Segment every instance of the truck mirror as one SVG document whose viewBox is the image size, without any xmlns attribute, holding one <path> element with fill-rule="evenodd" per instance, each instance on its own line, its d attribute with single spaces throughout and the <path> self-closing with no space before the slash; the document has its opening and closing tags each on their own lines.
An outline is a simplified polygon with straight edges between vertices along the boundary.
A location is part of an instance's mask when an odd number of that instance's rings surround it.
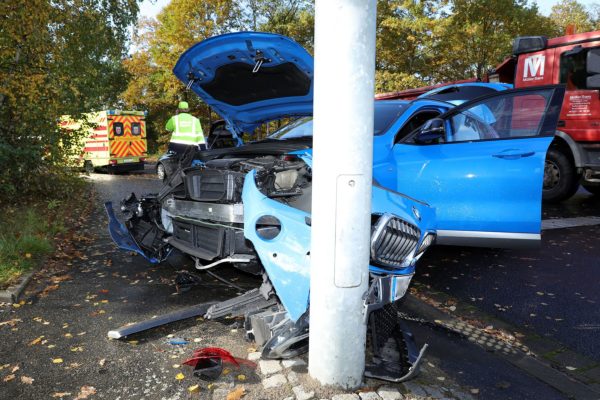
<svg viewBox="0 0 600 400">
<path fill-rule="evenodd" d="M 600 74 L 597 73 L 597 74 L 589 76 L 586 79 L 586 88 L 589 89 L 600 89 Z"/>
<path fill-rule="evenodd" d="M 596 48 L 594 49 L 590 49 L 587 53 L 587 57 L 586 64 L 587 74 L 590 75 L 600 74 L 600 48 Z M 589 84 L 588 87 L 589 89 Z"/>
</svg>

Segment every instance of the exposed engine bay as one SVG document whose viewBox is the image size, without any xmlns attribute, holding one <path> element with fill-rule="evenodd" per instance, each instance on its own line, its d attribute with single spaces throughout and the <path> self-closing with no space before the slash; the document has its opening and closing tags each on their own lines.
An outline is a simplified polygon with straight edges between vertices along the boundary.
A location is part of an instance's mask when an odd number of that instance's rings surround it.
<svg viewBox="0 0 600 400">
<path fill-rule="evenodd" d="M 111 226 L 111 234 L 120 247 L 136 251 L 154 263 L 165 261 L 175 250 L 193 258 L 197 270 L 206 271 L 227 263 L 244 272 L 260 276 L 264 279 L 261 287 L 210 307 L 203 316 L 214 319 L 229 316 L 245 316 L 246 337 L 262 348 L 262 358 L 289 358 L 305 352 L 308 347 L 309 316 L 308 312 L 312 183 L 312 154 L 299 151 L 253 153 L 246 150 L 217 154 L 210 152 L 208 157 L 190 151 L 181 159 L 179 170 L 170 177 L 159 193 L 136 197 L 134 193 L 122 201 L 121 210 L 125 218 L 124 225 L 119 223 L 107 204 Z M 370 289 L 365 295 L 365 316 L 372 334 L 373 367 L 367 369 L 369 376 L 396 381 L 406 379 L 415 374 L 424 351 L 418 351 L 412 335 L 399 333 L 398 327 L 385 333 L 396 337 L 395 341 L 388 343 L 382 335 L 382 326 L 388 326 L 393 318 L 389 308 L 406 294 L 417 260 L 435 240 L 434 232 L 423 228 L 431 225 L 433 212 L 426 205 L 384 188 L 373 186 Z M 395 360 L 386 360 L 385 342 L 396 346 L 393 354 L 409 353 Z"/>
</svg>

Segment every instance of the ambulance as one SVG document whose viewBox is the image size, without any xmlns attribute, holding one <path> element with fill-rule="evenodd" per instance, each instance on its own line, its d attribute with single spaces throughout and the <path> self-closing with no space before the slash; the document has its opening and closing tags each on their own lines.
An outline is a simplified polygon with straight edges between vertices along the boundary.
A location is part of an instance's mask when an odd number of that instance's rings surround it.
<svg viewBox="0 0 600 400">
<path fill-rule="evenodd" d="M 107 168 L 108 172 L 142 170 L 147 153 L 146 126 L 145 120 L 146 113 L 141 111 L 107 110 L 98 112 L 83 114 L 84 121 L 77 121 L 66 116 L 62 118 L 61 127 L 66 130 L 79 130 L 83 124 L 86 134 L 79 144 L 80 150 L 77 155 L 77 162 L 79 166 L 84 167 L 86 171 L 91 172 L 96 168 Z"/>
</svg>

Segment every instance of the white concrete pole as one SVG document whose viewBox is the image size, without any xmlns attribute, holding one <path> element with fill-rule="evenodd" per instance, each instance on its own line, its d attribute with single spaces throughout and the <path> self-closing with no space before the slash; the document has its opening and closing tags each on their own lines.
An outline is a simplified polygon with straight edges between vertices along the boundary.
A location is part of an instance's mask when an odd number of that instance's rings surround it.
<svg viewBox="0 0 600 400">
<path fill-rule="evenodd" d="M 363 317 L 363 296 L 367 290 L 369 253 L 372 172 L 372 151 L 375 51 L 376 0 L 316 0 L 315 43 L 313 191 L 312 212 L 309 374 L 322 383 L 353 389 L 361 384 L 364 371 L 366 328 Z"/>
</svg>

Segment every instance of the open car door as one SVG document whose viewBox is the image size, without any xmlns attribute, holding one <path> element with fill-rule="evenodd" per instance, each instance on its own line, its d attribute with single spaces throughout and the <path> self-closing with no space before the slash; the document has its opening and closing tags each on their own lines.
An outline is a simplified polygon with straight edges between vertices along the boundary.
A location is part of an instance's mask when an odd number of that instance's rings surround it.
<svg viewBox="0 0 600 400">
<path fill-rule="evenodd" d="M 538 243 L 540 239 L 541 215 L 541 201 L 545 155 L 554 135 L 564 95 L 564 88 L 560 86 L 547 86 L 535 88 L 504 91 L 470 101 L 425 124 L 394 146 L 393 153 L 398 186 L 394 189 L 427 202 L 436 209 L 438 244 L 492 247 L 527 247 Z"/>
</svg>

